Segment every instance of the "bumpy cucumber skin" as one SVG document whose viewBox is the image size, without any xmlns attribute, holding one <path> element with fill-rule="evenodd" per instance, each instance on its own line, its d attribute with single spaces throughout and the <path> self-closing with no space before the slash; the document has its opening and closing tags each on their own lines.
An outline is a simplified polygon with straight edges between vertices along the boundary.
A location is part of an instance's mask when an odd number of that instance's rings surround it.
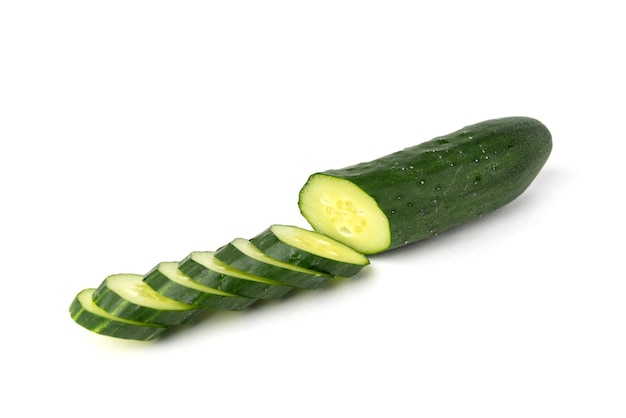
<svg viewBox="0 0 626 418">
<path fill-rule="evenodd" d="M 364 268 L 368 264 L 354 264 L 336 261 L 295 248 L 283 242 L 272 231 L 270 227 L 249 240 L 254 244 L 254 245 L 266 254 L 278 260 L 315 271 L 333 276 L 344 277 L 351 277 L 355 275 Z"/>
<path fill-rule="evenodd" d="M 71 317 L 75 322 L 88 330 L 101 335 L 123 339 L 127 339 L 141 341 L 151 341 L 159 337 L 168 328 L 164 326 L 131 324 L 125 322 L 104 318 L 89 311 L 84 308 L 77 295 L 70 305 L 69 311 Z M 86 289 L 90 291 L 96 289 Z"/>
<path fill-rule="evenodd" d="M 191 254 L 179 263 L 179 269 L 193 280 L 201 284 L 208 286 L 227 292 L 250 298 L 265 299 L 277 299 L 283 297 L 293 289 L 294 287 L 280 284 L 272 284 L 254 281 L 223 274 L 212 270 L 194 260 Z"/>
<path fill-rule="evenodd" d="M 203 310 L 198 307 L 187 310 L 160 310 L 137 305 L 124 299 L 106 286 L 106 279 L 96 290 L 93 296 L 94 303 L 109 313 L 127 319 L 140 322 L 170 326 L 191 323 Z"/>
<path fill-rule="evenodd" d="M 250 257 L 243 253 L 229 242 L 215 252 L 215 257 L 236 269 L 252 274 L 281 282 L 289 286 L 304 289 L 316 289 L 325 285 L 333 276 L 320 273 L 318 274 L 310 274 L 264 263 Z"/>
<path fill-rule="evenodd" d="M 143 281 L 160 294 L 174 300 L 191 305 L 194 305 L 205 309 L 237 311 L 244 310 L 254 303 L 258 299 L 238 296 L 229 296 L 207 293 L 200 290 L 186 287 L 172 281 L 158 270 L 158 265 L 144 277 Z"/>
<path fill-rule="evenodd" d="M 434 236 L 448 229 L 470 221 L 510 203 L 526 190 L 545 164 L 552 150 L 552 138 L 548 129 L 538 120 L 526 117 L 508 117 L 485 121 L 371 161 L 340 169 L 327 170 L 321 173 L 351 181 L 374 199 L 387 217 L 390 225 L 391 242 L 388 248 L 382 248 L 370 254 L 383 252 Z"/>
</svg>

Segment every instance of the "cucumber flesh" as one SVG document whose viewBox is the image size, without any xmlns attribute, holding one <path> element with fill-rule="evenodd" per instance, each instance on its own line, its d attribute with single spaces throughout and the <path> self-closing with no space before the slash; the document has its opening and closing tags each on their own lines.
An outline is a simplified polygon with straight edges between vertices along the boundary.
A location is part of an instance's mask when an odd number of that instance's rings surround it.
<svg viewBox="0 0 626 418">
<path fill-rule="evenodd" d="M 214 251 L 197 251 L 189 254 L 179 265 L 179 269 L 191 278 L 190 279 L 198 283 L 238 295 L 251 298 L 266 299 L 276 299 L 284 296 L 294 288 L 277 281 L 254 275 L 238 270 L 216 258 Z"/>
<path fill-rule="evenodd" d="M 262 252 L 278 260 L 305 268 L 334 276 L 350 277 L 355 275 L 364 267 L 370 263 L 368 258 L 350 247 L 338 241 L 320 233 L 289 225 L 273 225 L 250 240 Z"/>
<path fill-rule="evenodd" d="M 307 289 L 313 289 L 321 287 L 329 281 L 333 276 L 296 266 L 292 264 L 280 261 L 265 254 L 247 239 L 237 238 L 232 241 L 215 252 L 215 257 L 227 264 L 237 269 L 244 271 L 248 273 L 275 280 L 290 286 Z"/>
<path fill-rule="evenodd" d="M 197 283 L 179 269 L 179 263 L 175 262 L 161 262 L 144 277 L 143 281 L 155 290 L 160 294 L 169 298 L 189 305 L 193 305 L 208 309 L 225 310 L 242 310 L 248 307 L 256 301 L 256 299 L 244 297 Z"/>
<path fill-rule="evenodd" d="M 383 248 L 388 248 L 391 242 L 389 220 L 373 198 L 353 183 L 345 179 L 322 174 L 318 174 L 310 178 L 300 195 L 300 209 L 314 229 L 320 233 L 340 241 L 364 254 L 372 254 Z"/>
<path fill-rule="evenodd" d="M 199 307 L 183 303 L 161 295 L 143 281 L 144 276 L 137 274 L 115 274 L 107 277 L 95 291 L 93 297 L 94 303 L 112 315 L 140 322 L 167 325 L 175 325 L 187 323 L 194 319 L 202 311 Z"/>
<path fill-rule="evenodd" d="M 93 301 L 93 294 L 96 289 L 90 288 L 83 290 L 77 294 L 70 306 L 70 313 L 71 317 L 76 323 L 93 332 L 102 335 L 124 339 L 129 339 L 143 341 L 150 341 L 155 339 L 169 327 L 161 325 L 149 324 L 130 320 L 118 317 L 107 312 L 96 305 Z"/>
</svg>

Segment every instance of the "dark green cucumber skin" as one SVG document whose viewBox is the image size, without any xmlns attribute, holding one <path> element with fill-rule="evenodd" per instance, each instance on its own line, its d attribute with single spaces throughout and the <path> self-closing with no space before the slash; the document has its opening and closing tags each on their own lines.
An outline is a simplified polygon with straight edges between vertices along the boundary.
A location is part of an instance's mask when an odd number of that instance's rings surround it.
<svg viewBox="0 0 626 418">
<path fill-rule="evenodd" d="M 294 287 L 280 284 L 273 284 L 258 282 L 227 275 L 210 270 L 205 266 L 193 260 L 191 254 L 179 263 L 179 269 L 193 280 L 201 284 L 208 286 L 227 292 L 250 298 L 265 299 L 277 299 L 283 297 L 293 289 Z"/>
<path fill-rule="evenodd" d="M 390 226 L 391 244 L 386 251 L 434 236 L 450 228 L 463 224 L 508 204 L 525 191 L 545 164 L 552 150 L 552 138 L 548 129 L 538 120 L 526 117 L 508 117 L 480 122 L 451 133 L 371 161 L 340 169 L 326 170 L 322 174 L 349 180 L 373 198 L 388 218 Z"/>
<path fill-rule="evenodd" d="M 270 227 L 249 240 L 254 244 L 254 245 L 266 254 L 274 258 L 297 266 L 333 276 L 344 277 L 353 277 L 366 266 L 341 262 L 330 259 L 303 251 L 293 247 L 283 242 L 272 232 Z"/>
<path fill-rule="evenodd" d="M 245 297 L 218 295 L 204 292 L 200 290 L 190 288 L 172 281 L 166 276 L 159 271 L 157 266 L 150 271 L 144 278 L 143 281 L 160 294 L 174 300 L 207 309 L 237 311 L 244 310 L 254 303 L 258 299 Z"/>
<path fill-rule="evenodd" d="M 162 333 L 169 328 L 162 326 L 147 325 L 143 326 L 115 321 L 110 319 L 101 317 L 86 310 L 76 297 L 71 304 L 69 309 L 71 318 L 78 324 L 87 329 L 98 334 L 117 338 L 144 341 L 152 341 L 162 334 Z"/>
<path fill-rule="evenodd" d="M 245 272 L 281 282 L 287 285 L 302 289 L 316 289 L 325 285 L 332 277 L 321 273 L 315 275 L 297 271 L 290 270 L 279 266 L 270 265 L 252 258 L 243 253 L 233 245 L 229 243 L 218 249 L 215 253 L 215 257 L 234 268 Z"/>
<path fill-rule="evenodd" d="M 106 311 L 114 315 L 127 319 L 140 322 L 170 326 L 190 323 L 202 312 L 201 308 L 185 310 L 173 310 L 169 311 L 163 310 L 159 310 L 134 304 L 125 300 L 106 286 L 105 280 L 96 290 L 93 296 L 94 303 Z"/>
</svg>

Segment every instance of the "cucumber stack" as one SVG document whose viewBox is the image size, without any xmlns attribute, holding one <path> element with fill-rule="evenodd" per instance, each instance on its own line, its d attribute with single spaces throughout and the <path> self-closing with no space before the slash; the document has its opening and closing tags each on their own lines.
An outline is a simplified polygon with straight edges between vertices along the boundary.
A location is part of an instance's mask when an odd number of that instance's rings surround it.
<svg viewBox="0 0 626 418">
<path fill-rule="evenodd" d="M 96 333 L 113 337 L 144 341 L 154 340 L 165 331 L 173 326 L 191 323 L 198 315 L 207 310 L 242 311 L 261 299 L 276 299 L 284 296 L 294 288 L 307 289 L 318 289 L 334 277 L 352 277 L 370 263 L 368 258 L 342 243 L 319 233 L 291 225 L 273 225 L 251 239 L 237 238 L 214 251 L 194 251 L 179 262 L 160 262 L 145 274 L 114 274 L 106 277 L 98 287 L 86 289 L 78 293 L 70 305 L 70 313 L 73 320 L 85 328 Z"/>
<path fill-rule="evenodd" d="M 481 122 L 368 162 L 312 174 L 299 192 L 298 205 L 300 212 L 314 230 L 284 225 L 273 225 L 251 239 L 236 238 L 215 251 L 193 251 L 182 261 L 160 263 L 145 275 L 119 274 L 107 277 L 97 289 L 86 289 L 77 295 L 70 307 L 71 316 L 77 323 L 94 332 L 115 337 L 142 340 L 154 339 L 171 326 L 188 323 L 204 310 L 243 310 L 259 299 L 281 298 L 293 288 L 317 289 L 334 277 L 352 277 L 370 263 L 367 256 L 386 252 L 430 237 L 499 209 L 515 199 L 526 190 L 545 164 L 552 150 L 552 137 L 548 129 L 538 120 L 526 117 L 509 117 Z"/>
</svg>

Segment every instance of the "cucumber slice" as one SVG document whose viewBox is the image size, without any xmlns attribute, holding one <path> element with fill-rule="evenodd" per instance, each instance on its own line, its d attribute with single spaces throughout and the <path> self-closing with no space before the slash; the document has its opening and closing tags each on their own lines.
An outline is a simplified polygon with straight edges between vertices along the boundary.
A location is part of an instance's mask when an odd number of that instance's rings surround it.
<svg viewBox="0 0 626 418">
<path fill-rule="evenodd" d="M 197 283 L 179 269 L 179 263 L 175 262 L 161 262 L 144 277 L 143 281 L 159 293 L 174 300 L 190 305 L 199 306 L 203 308 L 222 310 L 242 310 L 250 306 L 257 299 L 245 297 L 230 293 Z"/>
<path fill-rule="evenodd" d="M 369 259 L 365 256 L 344 244 L 320 233 L 289 225 L 273 225 L 266 230 L 250 240 L 262 252 L 278 260 L 298 266 L 334 276 L 349 277 L 356 275 L 362 268 L 369 264 Z"/>
<path fill-rule="evenodd" d="M 71 317 L 76 323 L 89 330 L 98 334 L 124 339 L 129 339 L 143 341 L 149 341 L 155 339 L 168 328 L 162 325 L 148 324 L 129 320 L 112 315 L 99 307 L 93 301 L 92 296 L 96 289 L 95 288 L 85 289 L 78 293 L 71 304 L 69 309 Z"/>
<path fill-rule="evenodd" d="M 327 283 L 333 276 L 308 269 L 303 268 L 278 260 L 267 255 L 262 252 L 247 239 L 237 238 L 219 249 L 215 253 L 215 257 L 225 263 L 237 269 L 256 275 L 281 282 L 294 287 L 306 289 L 315 289 L 320 287 Z"/>
<path fill-rule="evenodd" d="M 140 322 L 165 325 L 174 325 L 187 323 L 194 319 L 202 310 L 198 307 L 173 300 L 158 293 L 143 281 L 143 276 L 138 274 L 115 274 L 107 277 L 96 290 L 93 295 L 93 300 L 95 304 L 110 314 L 123 318 Z"/>
<path fill-rule="evenodd" d="M 180 263 L 178 268 L 187 275 L 194 281 L 204 285 L 242 296 L 261 299 L 276 299 L 284 296 L 294 288 L 286 285 L 280 282 L 249 274 L 239 270 L 235 269 L 216 258 L 213 251 L 203 251 L 201 252 L 192 252 Z"/>
</svg>

